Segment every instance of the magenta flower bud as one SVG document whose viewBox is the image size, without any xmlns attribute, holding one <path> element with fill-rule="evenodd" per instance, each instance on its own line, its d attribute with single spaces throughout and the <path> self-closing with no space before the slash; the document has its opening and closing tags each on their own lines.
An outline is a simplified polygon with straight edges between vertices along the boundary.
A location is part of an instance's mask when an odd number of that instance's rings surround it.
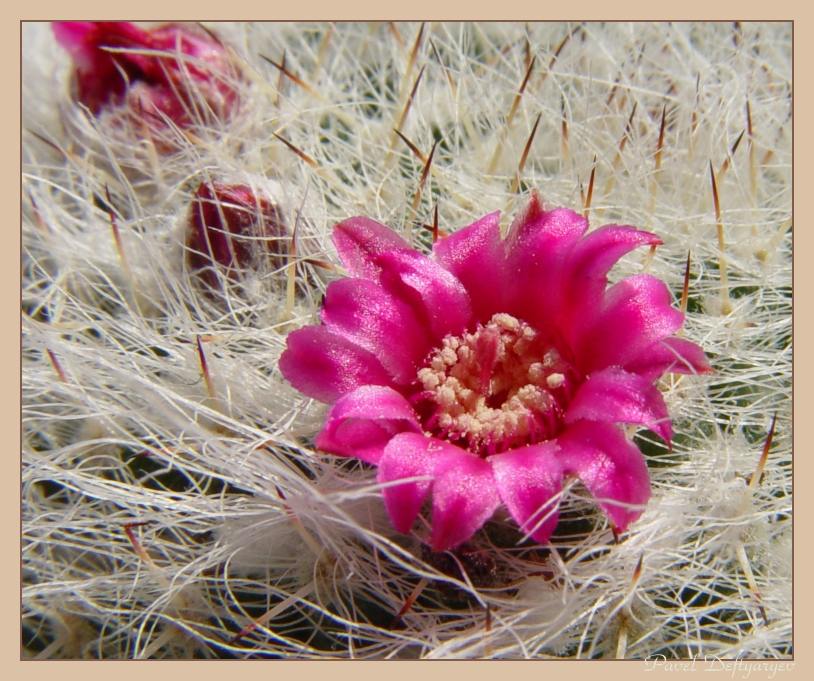
<svg viewBox="0 0 814 681">
<path fill-rule="evenodd" d="M 409 532 L 426 498 L 432 497 L 430 546 L 437 552 L 457 547 L 471 537 L 502 504 L 525 534 L 545 543 L 557 525 L 559 500 L 565 479 L 576 475 L 595 498 L 617 532 L 638 518 L 651 494 L 646 460 L 622 427 L 628 423 L 647 427 L 669 442 L 672 436 L 671 421 L 656 381 L 666 372 L 699 373 L 710 370 L 705 355 L 696 344 L 675 336 L 685 317 L 673 304 L 665 283 L 645 273 L 629 277 L 608 288 L 606 275 L 617 260 L 636 247 L 661 244 L 657 236 L 628 226 L 608 225 L 587 234 L 587 219 L 568 209 L 544 210 L 535 194 L 503 240 L 495 212 L 435 243 L 431 257 L 417 251 L 387 227 L 364 217 L 351 218 L 336 226 L 333 237 L 339 257 L 350 276 L 328 285 L 319 324 L 291 332 L 279 364 L 283 377 L 304 394 L 332 405 L 316 443 L 323 451 L 376 464 L 387 510 L 397 531 Z"/>
<path fill-rule="evenodd" d="M 284 239 L 286 228 L 279 208 L 269 198 L 259 196 L 248 186 L 203 182 L 199 187 L 192 201 L 188 220 L 187 243 L 187 259 L 191 271 L 199 275 L 210 286 L 218 289 L 221 279 L 217 271 L 233 281 L 238 281 L 243 271 L 261 269 L 264 259 L 273 268 L 280 268 L 285 262 L 286 247 Z"/>
<path fill-rule="evenodd" d="M 227 120 L 240 103 L 234 82 L 240 77 L 225 47 L 209 34 L 192 26 L 170 24 L 147 30 L 128 22 L 53 22 L 52 28 L 59 43 L 70 53 L 75 65 L 76 98 L 98 116 L 104 109 L 125 105 L 134 115 L 158 127 L 164 126 L 163 116 L 182 128 L 211 119 Z"/>
</svg>

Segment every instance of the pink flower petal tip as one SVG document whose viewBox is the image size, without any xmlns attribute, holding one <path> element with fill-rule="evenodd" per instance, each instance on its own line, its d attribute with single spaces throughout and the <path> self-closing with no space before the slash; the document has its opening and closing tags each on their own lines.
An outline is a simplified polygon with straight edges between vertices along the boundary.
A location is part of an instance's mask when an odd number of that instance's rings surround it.
<svg viewBox="0 0 814 681">
<path fill-rule="evenodd" d="M 578 476 L 618 533 L 640 517 L 651 494 L 646 460 L 622 426 L 632 424 L 649 428 L 669 443 L 673 433 L 670 418 L 656 381 L 667 372 L 704 373 L 710 369 L 703 351 L 693 342 L 674 336 L 684 321 L 664 283 L 648 275 L 634 275 L 608 287 L 607 274 L 617 260 L 636 247 L 662 243 L 654 234 L 613 224 L 588 233 L 585 218 L 567 209 L 546 210 L 535 194 L 502 240 L 495 212 L 436 242 L 431 256 L 413 249 L 396 233 L 368 218 L 352 218 L 336 226 L 334 240 L 341 260 L 353 276 L 329 286 L 321 323 L 291 333 L 279 364 L 283 375 L 301 392 L 332 405 L 316 446 L 338 455 L 355 457 L 378 467 L 385 506 L 397 531 L 409 532 L 427 499 L 431 499 L 430 533 L 424 538 L 434 551 L 453 550 L 474 535 L 502 505 L 524 535 L 542 543 L 548 541 L 557 526 L 560 499 L 566 477 Z"/>
</svg>

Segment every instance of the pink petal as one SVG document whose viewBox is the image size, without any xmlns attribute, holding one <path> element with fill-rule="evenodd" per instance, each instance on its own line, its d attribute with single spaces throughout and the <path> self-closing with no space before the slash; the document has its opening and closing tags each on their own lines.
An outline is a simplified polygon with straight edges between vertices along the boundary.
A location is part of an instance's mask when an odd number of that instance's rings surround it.
<svg viewBox="0 0 814 681">
<path fill-rule="evenodd" d="M 68 51 L 76 62 L 77 66 L 89 67 L 94 65 L 94 59 L 101 56 L 97 54 L 100 47 L 107 46 L 123 47 L 127 45 L 145 47 L 150 43 L 149 34 L 134 24 L 123 21 L 107 21 L 103 22 L 85 21 L 55 21 L 50 24 L 58 43 Z M 114 58 L 107 55 L 108 60 Z"/>
<path fill-rule="evenodd" d="M 545 212 L 535 192 L 526 208 L 511 226 L 506 240 L 509 280 L 503 283 L 511 285 L 511 305 L 508 311 L 528 321 L 540 331 L 552 333 L 557 327 L 561 312 L 566 302 L 563 298 L 563 277 L 568 256 L 587 229 L 588 223 L 584 217 L 570 210 L 561 208 Z"/>
<path fill-rule="evenodd" d="M 385 483 L 411 477 L 432 476 L 433 502 L 431 543 L 434 551 L 441 551 L 453 548 L 469 538 L 491 517 L 500 502 L 490 464 L 484 460 L 447 442 L 412 433 L 402 433 L 395 436 L 386 446 L 379 462 L 378 482 Z M 408 532 L 413 523 L 430 488 L 430 481 L 416 481 L 383 488 L 385 504 L 395 528 L 402 532 Z"/>
<path fill-rule="evenodd" d="M 400 249 L 409 249 L 410 245 L 390 228 L 369 218 L 359 216 L 348 219 L 336 225 L 333 231 L 332 238 L 341 261 L 347 270 L 354 276 L 371 279 L 376 279 L 381 269 L 375 262 L 376 257 L 391 250 Z"/>
<path fill-rule="evenodd" d="M 95 22 L 85 21 L 55 21 L 51 23 L 51 28 L 58 43 L 70 53 L 74 58 L 82 53 L 82 49 L 89 39 L 95 30 Z"/>
<path fill-rule="evenodd" d="M 624 531 L 630 523 L 638 518 L 650 496 L 650 487 L 648 471 L 644 458 L 638 448 L 629 441 L 619 427 L 607 423 L 582 421 L 568 428 L 558 439 L 560 447 L 560 459 L 565 473 L 578 476 L 597 501 L 618 531 Z"/>
<path fill-rule="evenodd" d="M 570 403 L 565 418 L 567 424 L 580 420 L 601 421 L 644 425 L 658 434 L 667 442 L 671 441 L 672 430 L 667 407 L 659 390 L 646 379 L 636 374 L 630 373 L 618 367 L 609 367 L 593 374 L 578 388 Z"/>
<path fill-rule="evenodd" d="M 665 373 L 670 372 L 690 374 L 708 373 L 712 370 L 704 352 L 699 346 L 692 342 L 676 337 L 668 337 L 648 347 L 640 353 L 638 357 L 624 365 L 627 370 L 639 374 L 648 380 L 655 381 Z"/>
<path fill-rule="evenodd" d="M 500 503 L 492 468 L 488 462 L 471 453 L 445 442 L 433 440 L 435 461 L 433 469 L 434 477 L 431 546 L 436 552 L 452 549 L 468 539 L 490 518 Z"/>
<path fill-rule="evenodd" d="M 414 381 L 420 364 L 430 350 L 430 340 L 420 324 L 412 307 L 387 291 L 375 282 L 364 279 L 344 279 L 333 282 L 328 286 L 321 314 L 323 321 L 328 328 L 374 354 L 393 377 L 396 383 L 405 384 Z"/>
<path fill-rule="evenodd" d="M 70 52 L 76 66 L 78 99 L 96 115 L 105 107 L 119 104 L 126 100 L 135 115 L 149 123 L 163 125 L 168 118 L 181 127 L 191 124 L 196 116 L 200 117 L 202 107 L 220 116 L 228 116 L 240 102 L 232 81 L 239 76 L 232 58 L 222 44 L 210 33 L 189 25 L 169 24 L 144 31 L 130 22 L 102 22 L 53 22 L 52 27 L 57 40 Z M 105 48 L 125 48 L 126 51 L 112 52 Z"/>
<path fill-rule="evenodd" d="M 591 233 L 577 243 L 570 255 L 565 270 L 564 283 L 565 295 L 569 301 L 562 323 L 567 325 L 574 315 L 589 317 L 596 314 L 601 304 L 604 291 L 607 284 L 607 274 L 616 262 L 627 253 L 642 245 L 657 245 L 663 243 L 656 235 L 627 226 L 606 225 Z"/>
<path fill-rule="evenodd" d="M 643 350 L 677 331 L 683 323 L 684 315 L 678 310 L 673 308 L 671 295 L 665 283 L 650 275 L 640 274 L 621 280 L 606 292 L 601 311 L 593 320 L 584 319 L 585 330 L 580 332 L 575 342 L 577 360 L 583 372 L 587 373 L 613 365 L 622 366 L 638 357 Z"/>
<path fill-rule="evenodd" d="M 518 215 L 510 226 L 507 241 L 509 247 L 516 251 L 528 243 L 548 243 L 559 249 L 567 244 L 573 245 L 585 232 L 588 226 L 587 219 L 570 209 L 562 208 L 556 208 L 549 211 L 545 209 L 536 190 L 531 196 L 527 205 Z M 547 253 L 541 253 L 540 257 L 545 257 Z M 515 251 L 509 255 L 517 255 Z"/>
<path fill-rule="evenodd" d="M 118 103 L 127 89 L 127 83 L 141 78 L 141 69 L 133 61 L 129 53 L 114 53 L 106 51 L 102 47 L 116 47 L 143 48 L 149 46 L 149 34 L 130 22 L 64 22 L 52 22 L 52 30 L 57 40 L 69 53 L 76 67 L 78 98 L 96 114 L 108 103 Z"/>
<path fill-rule="evenodd" d="M 462 283 L 470 295 L 476 319 L 484 324 L 493 314 L 505 310 L 506 285 L 506 261 L 504 245 L 500 235 L 499 212 L 494 212 L 485 216 L 468 226 L 436 242 L 433 249 L 438 261 Z"/>
<path fill-rule="evenodd" d="M 279 367 L 284 377 L 299 391 L 318 400 L 329 403 L 363 385 L 390 385 L 391 379 L 379 361 L 373 354 L 323 326 L 308 326 L 290 333 L 287 338 L 287 347 L 280 358 Z"/>
<path fill-rule="evenodd" d="M 604 286 L 606 282 L 606 276 L 614 264 L 627 253 L 642 245 L 660 245 L 663 241 L 654 234 L 628 226 L 614 225 L 605 225 L 589 234 L 576 245 L 569 258 L 569 275 L 574 285 L 583 285 L 596 284 Z"/>
<path fill-rule="evenodd" d="M 559 517 L 558 508 L 559 500 L 557 496 L 562 488 L 562 467 L 557 455 L 559 447 L 553 440 L 536 445 L 512 450 L 489 458 L 492 465 L 498 491 L 503 502 L 523 532 L 528 534 L 540 543 L 546 542 L 556 527 Z"/>
<path fill-rule="evenodd" d="M 382 254 L 377 260 L 382 269 L 381 282 L 383 286 L 405 301 L 411 304 L 432 332 L 432 339 L 436 341 L 449 334 L 459 334 L 468 327 L 472 319 L 472 309 L 469 296 L 462 283 L 452 274 L 435 261 L 415 251 L 406 249 Z"/>
<path fill-rule="evenodd" d="M 403 479 L 424 476 L 432 477 L 437 449 L 445 444 L 420 434 L 412 433 L 403 433 L 395 436 L 387 443 L 380 459 L 377 480 L 381 483 L 389 483 Z M 386 508 L 394 526 L 399 532 L 408 533 L 430 489 L 431 480 L 405 482 L 401 484 L 384 487 L 382 492 Z"/>
<path fill-rule="evenodd" d="M 316 445 L 319 449 L 342 456 L 355 457 L 372 464 L 378 464 L 387 443 L 397 434 L 406 430 L 421 432 L 421 427 L 411 406 L 401 395 L 388 387 L 367 385 L 360 387 L 340 398 L 331 408 L 325 426 L 316 439 Z"/>
</svg>

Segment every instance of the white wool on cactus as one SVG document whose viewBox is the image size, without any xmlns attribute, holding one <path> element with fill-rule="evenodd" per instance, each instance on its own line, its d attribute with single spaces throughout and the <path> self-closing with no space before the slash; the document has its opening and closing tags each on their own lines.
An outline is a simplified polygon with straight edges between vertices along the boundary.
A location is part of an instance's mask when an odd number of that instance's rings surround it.
<svg viewBox="0 0 814 681">
<path fill-rule="evenodd" d="M 252 23 L 119 27 L 115 43 L 103 30 L 99 63 L 113 64 L 104 75 L 130 94 L 102 101 L 47 24 L 23 23 L 22 413 L 23 653 L 31 658 L 544 659 L 791 657 L 791 244 L 791 23 Z M 658 383 L 672 419 L 672 448 L 648 429 L 629 430 L 648 464 L 652 495 L 641 516 L 618 537 L 579 479 L 567 480 L 560 495 L 560 524 L 544 545 L 526 537 L 501 510 L 463 545 L 442 553 L 424 546 L 429 514 L 422 513 L 409 535 L 392 529 L 373 467 L 316 448 L 328 407 L 302 395 L 282 377 L 277 363 L 291 331 L 316 322 L 326 286 L 343 272 L 330 236 L 334 225 L 359 214 L 385 223 L 425 254 L 435 239 L 500 209 L 504 229 L 535 189 L 546 206 L 567 206 L 587 216 L 592 229 L 607 223 L 633 225 L 658 235 L 663 244 L 624 256 L 609 279 L 647 272 L 666 282 L 686 318 L 681 334 L 705 350 L 713 371 L 695 376 L 668 375 Z"/>
</svg>

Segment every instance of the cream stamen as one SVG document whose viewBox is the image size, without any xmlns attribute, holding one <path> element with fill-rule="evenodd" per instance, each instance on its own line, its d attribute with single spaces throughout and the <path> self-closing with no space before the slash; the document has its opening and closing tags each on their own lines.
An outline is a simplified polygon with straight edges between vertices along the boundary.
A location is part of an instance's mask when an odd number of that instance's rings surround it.
<svg viewBox="0 0 814 681">
<path fill-rule="evenodd" d="M 562 414 L 562 406 L 571 368 L 539 333 L 526 323 L 508 314 L 495 314 L 486 325 L 479 325 L 475 331 L 458 336 L 447 336 L 418 374 L 418 381 L 437 409 L 426 421 L 431 435 L 439 434 L 450 440 L 460 440 L 472 451 L 484 455 L 553 437 Z"/>
</svg>

